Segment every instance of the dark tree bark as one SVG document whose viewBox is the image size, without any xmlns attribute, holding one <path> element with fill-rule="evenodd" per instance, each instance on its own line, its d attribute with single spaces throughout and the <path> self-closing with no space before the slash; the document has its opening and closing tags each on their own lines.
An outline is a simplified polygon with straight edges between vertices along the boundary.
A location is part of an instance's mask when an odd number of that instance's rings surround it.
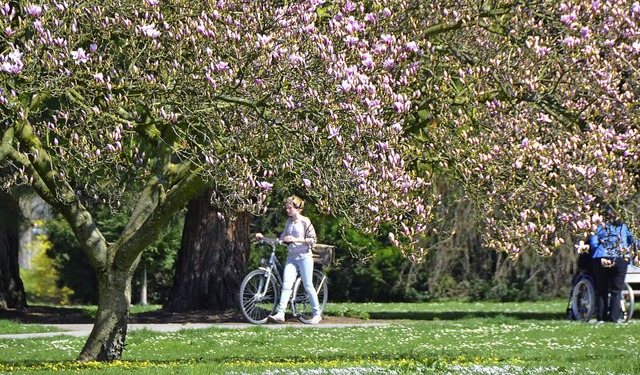
<svg viewBox="0 0 640 375">
<path fill-rule="evenodd" d="M 26 307 L 26 297 L 23 284 L 19 274 L 18 254 L 19 250 L 20 219 L 22 216 L 19 205 L 16 199 L 8 193 L 0 191 L 0 309 L 15 308 L 22 308 Z"/>
<path fill-rule="evenodd" d="M 210 205 L 210 191 L 206 191 L 203 195 L 190 201 L 185 221 L 181 247 L 179 251 L 173 285 L 169 298 L 164 307 L 172 311 L 186 311 L 204 309 L 220 311 L 238 307 L 237 298 L 239 287 L 246 273 L 247 261 L 250 251 L 250 215 L 246 213 L 235 214 L 232 220 Z"/>
</svg>

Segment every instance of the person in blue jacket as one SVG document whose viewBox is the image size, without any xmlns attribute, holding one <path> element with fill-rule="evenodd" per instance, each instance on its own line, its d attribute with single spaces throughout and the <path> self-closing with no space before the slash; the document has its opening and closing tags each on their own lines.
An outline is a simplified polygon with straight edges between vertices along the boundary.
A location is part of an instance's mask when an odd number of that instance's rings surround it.
<svg viewBox="0 0 640 375">
<path fill-rule="evenodd" d="M 598 321 L 604 321 L 623 322 L 623 317 L 620 301 L 622 291 L 625 287 L 625 280 L 628 263 L 623 256 L 628 253 L 635 241 L 627 226 L 623 223 L 615 210 L 611 207 L 605 207 L 603 224 L 598 227 L 595 232 L 588 240 L 592 251 L 593 269 L 596 287 L 596 316 Z"/>
</svg>

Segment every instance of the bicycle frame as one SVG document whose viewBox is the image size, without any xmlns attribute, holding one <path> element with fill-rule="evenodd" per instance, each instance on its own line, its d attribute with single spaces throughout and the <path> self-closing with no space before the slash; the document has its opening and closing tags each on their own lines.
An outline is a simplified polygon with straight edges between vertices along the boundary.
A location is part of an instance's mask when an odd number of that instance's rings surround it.
<svg viewBox="0 0 640 375">
<path fill-rule="evenodd" d="M 282 287 L 283 283 L 282 275 L 280 270 L 284 268 L 275 255 L 276 245 L 283 243 L 277 239 L 272 240 L 270 239 L 264 238 L 259 242 L 269 244 L 272 248 L 270 256 L 268 261 L 264 265 L 262 264 L 265 259 L 261 260 L 261 264 L 258 268 L 266 271 L 265 279 L 266 281 L 262 287 L 261 285 L 260 292 L 263 295 L 268 290 L 271 278 L 270 276 L 274 275 L 278 284 L 278 287 Z"/>
</svg>

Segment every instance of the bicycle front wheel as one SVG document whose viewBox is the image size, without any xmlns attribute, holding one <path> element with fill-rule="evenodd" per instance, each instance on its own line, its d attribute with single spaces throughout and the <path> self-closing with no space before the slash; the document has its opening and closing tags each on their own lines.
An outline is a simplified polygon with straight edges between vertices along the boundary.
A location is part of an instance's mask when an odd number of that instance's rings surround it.
<svg viewBox="0 0 640 375">
<path fill-rule="evenodd" d="M 300 321 L 304 323 L 309 323 L 312 318 L 312 310 L 309 298 L 300 277 L 298 277 L 295 283 L 293 291 L 292 308 L 293 311 Z M 328 279 L 321 271 L 314 269 L 313 274 L 313 278 L 312 280 L 318 297 L 320 313 L 321 315 L 324 310 L 328 299 Z"/>
<path fill-rule="evenodd" d="M 275 312 L 280 293 L 280 289 L 275 278 L 272 274 L 267 279 L 267 271 L 262 269 L 258 269 L 249 273 L 244 279 L 240 287 L 239 300 L 242 313 L 247 320 L 254 324 L 263 324 L 267 322 L 267 317 Z"/>
</svg>

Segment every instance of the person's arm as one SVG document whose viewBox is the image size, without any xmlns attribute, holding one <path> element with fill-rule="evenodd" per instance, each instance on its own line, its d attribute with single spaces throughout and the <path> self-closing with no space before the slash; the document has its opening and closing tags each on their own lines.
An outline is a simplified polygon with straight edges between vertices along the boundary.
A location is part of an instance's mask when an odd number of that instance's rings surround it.
<svg viewBox="0 0 640 375">
<path fill-rule="evenodd" d="M 310 246 L 316 245 L 317 241 L 317 237 L 314 226 L 313 225 L 308 218 L 307 220 L 306 218 L 306 227 L 304 235 L 304 243 Z"/>
</svg>

